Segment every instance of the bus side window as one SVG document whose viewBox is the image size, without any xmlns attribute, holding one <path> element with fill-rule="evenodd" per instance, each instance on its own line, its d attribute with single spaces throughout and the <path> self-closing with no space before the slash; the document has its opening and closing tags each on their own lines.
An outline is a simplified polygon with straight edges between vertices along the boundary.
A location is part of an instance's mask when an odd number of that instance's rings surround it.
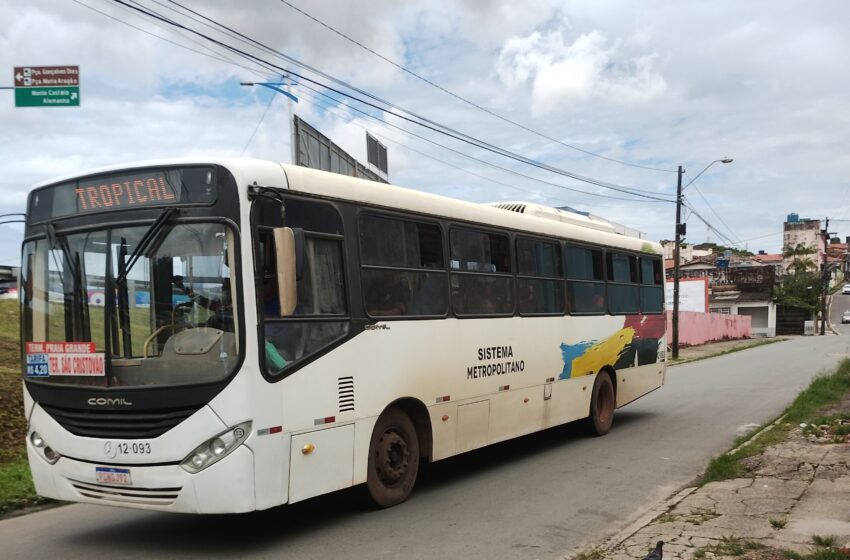
<svg viewBox="0 0 850 560">
<path fill-rule="evenodd" d="M 256 261 L 258 308 L 263 327 L 263 338 L 261 345 L 267 375 L 274 376 L 284 373 L 294 364 L 319 352 L 348 333 L 349 323 L 343 255 L 341 219 L 333 206 L 326 203 L 285 198 L 287 226 L 304 229 L 304 259 L 297 283 L 297 304 L 291 316 L 281 317 L 278 297 L 274 240 L 271 227 L 255 220 L 270 216 L 276 221 L 281 211 L 259 211 L 254 214 L 257 234 L 255 251 Z M 266 204 L 277 204 L 273 201 L 262 202 Z M 273 223 L 274 227 L 280 227 L 280 223 Z"/>
<path fill-rule="evenodd" d="M 390 217 L 362 214 L 359 221 L 359 241 L 362 265 L 361 278 L 364 305 L 367 315 L 374 317 L 414 316 L 445 316 L 447 309 L 447 290 L 441 231 L 438 225 Z"/>
<path fill-rule="evenodd" d="M 562 314 L 564 309 L 564 287 L 560 245 L 556 243 L 522 238 L 516 240 L 518 269 L 518 306 L 521 314 Z"/>
<path fill-rule="evenodd" d="M 504 234 L 456 228 L 452 228 L 450 238 L 452 273 L 452 309 L 458 316 L 475 316 L 512 315 L 514 310 L 513 281 L 510 264 L 510 245 L 508 236 Z"/>
<path fill-rule="evenodd" d="M 608 275 L 609 308 L 612 314 L 639 313 L 639 294 L 637 260 L 635 256 L 609 251 L 607 255 Z"/>
<path fill-rule="evenodd" d="M 603 272 L 603 254 L 601 250 L 585 247 L 567 245 L 565 249 L 565 256 L 568 296 L 568 309 L 571 314 L 601 314 L 606 312 L 606 288 Z"/>
<path fill-rule="evenodd" d="M 642 313 L 662 313 L 664 301 L 662 268 L 660 258 L 654 257 L 640 257 L 641 285 L 640 291 L 641 309 Z"/>
</svg>

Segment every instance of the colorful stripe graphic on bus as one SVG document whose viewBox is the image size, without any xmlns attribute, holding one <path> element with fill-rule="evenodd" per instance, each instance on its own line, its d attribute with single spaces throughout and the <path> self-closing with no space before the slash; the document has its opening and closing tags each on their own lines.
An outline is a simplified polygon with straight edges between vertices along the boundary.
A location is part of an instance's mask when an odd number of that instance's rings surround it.
<svg viewBox="0 0 850 560">
<path fill-rule="evenodd" d="M 645 365 L 657 362 L 659 341 L 665 336 L 666 318 L 662 315 L 632 315 L 625 318 L 624 327 L 609 337 L 602 340 L 583 341 L 572 345 L 564 343 L 560 345 L 564 366 L 559 378 L 562 380 L 596 373 L 606 366 L 611 365 L 617 370 L 635 365 Z"/>
</svg>

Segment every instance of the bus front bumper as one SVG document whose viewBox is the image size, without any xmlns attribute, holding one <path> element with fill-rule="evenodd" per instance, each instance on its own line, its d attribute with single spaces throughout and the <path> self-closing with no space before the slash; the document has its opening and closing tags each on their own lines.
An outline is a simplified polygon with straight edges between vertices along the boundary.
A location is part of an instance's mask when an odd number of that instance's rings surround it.
<svg viewBox="0 0 850 560">
<path fill-rule="evenodd" d="M 76 460 L 63 456 L 52 466 L 39 454 L 28 439 L 27 451 L 36 491 L 40 496 L 61 500 L 150 510 L 185 513 L 235 513 L 255 510 L 254 455 L 247 446 L 242 445 L 220 461 L 195 474 L 188 473 L 177 464 L 155 465 L 114 465 Z M 121 483 L 105 483 L 97 477 L 106 471 L 116 474 Z"/>
</svg>

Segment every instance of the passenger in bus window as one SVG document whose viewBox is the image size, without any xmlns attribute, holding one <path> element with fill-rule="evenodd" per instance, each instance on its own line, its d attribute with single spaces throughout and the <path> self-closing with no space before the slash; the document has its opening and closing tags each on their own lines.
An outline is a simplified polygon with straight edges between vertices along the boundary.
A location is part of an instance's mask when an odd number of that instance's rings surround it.
<svg viewBox="0 0 850 560">
<path fill-rule="evenodd" d="M 366 300 L 367 310 L 370 315 L 382 316 L 406 315 L 411 293 L 406 277 L 401 273 L 389 272 L 375 275 L 367 291 Z"/>
<path fill-rule="evenodd" d="M 274 271 L 269 267 L 264 267 L 263 272 L 263 312 L 264 316 L 271 317 L 280 317 L 280 306 L 276 281 Z"/>
<path fill-rule="evenodd" d="M 499 302 L 500 296 L 499 291 L 496 287 L 495 282 L 491 281 L 485 281 L 481 286 L 481 290 L 477 296 L 477 303 L 472 304 L 476 307 L 471 311 L 476 314 L 496 314 L 502 312 Z"/>
<path fill-rule="evenodd" d="M 592 312 L 597 313 L 605 313 L 605 301 L 603 296 L 599 293 L 595 293 L 592 299 Z"/>
</svg>

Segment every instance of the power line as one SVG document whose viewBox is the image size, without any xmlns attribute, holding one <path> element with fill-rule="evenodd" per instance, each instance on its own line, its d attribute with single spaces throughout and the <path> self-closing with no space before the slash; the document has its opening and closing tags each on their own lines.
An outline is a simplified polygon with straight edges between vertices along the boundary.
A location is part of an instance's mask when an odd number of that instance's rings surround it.
<svg viewBox="0 0 850 560">
<path fill-rule="evenodd" d="M 726 228 L 732 237 L 738 239 L 740 244 L 740 239 L 735 235 L 731 228 L 720 215 L 718 212 L 717 213 L 707 199 L 700 190 L 698 186 L 694 184 L 694 188 L 705 203 L 711 211 L 719 220 Z M 694 183 L 694 179 L 691 179 L 688 185 L 692 184 Z M 685 172 L 686 176 L 690 179 L 690 176 Z"/>
<path fill-rule="evenodd" d="M 337 105 L 321 100 L 311 99 L 312 94 L 308 96 L 302 95 L 301 98 L 307 102 L 330 112 L 336 116 L 375 135 L 379 138 L 393 143 L 418 154 L 460 171 L 496 184 L 553 200 L 575 205 L 575 201 L 560 199 L 535 191 L 524 189 L 516 185 L 502 182 L 468 170 L 413 148 L 408 145 L 362 126 L 356 123 L 353 117 L 341 116 L 337 110 Z M 514 174 L 532 181 L 536 181 L 551 186 L 586 195 L 595 196 L 616 200 L 621 200 L 635 202 L 658 202 L 638 199 L 627 199 L 573 189 L 507 169 L 463 153 L 435 142 L 431 140 L 403 130 L 391 124 L 380 120 L 375 117 L 348 105 L 342 105 L 352 111 L 358 112 L 369 118 L 377 120 L 379 124 L 392 128 L 398 128 L 405 133 L 466 158 L 472 159 L 479 163 L 491 166 L 502 171 Z M 340 101 L 312 88 L 305 88 L 336 103 Z"/>
<path fill-rule="evenodd" d="M 190 28 L 166 17 L 150 9 L 145 9 L 130 5 L 125 0 L 111 0 L 117 3 L 178 28 L 184 29 L 194 34 L 251 60 L 261 62 L 287 73 L 365 105 L 392 115 L 411 123 L 496 154 L 541 169 L 601 187 L 644 198 L 662 201 L 671 201 L 643 190 L 625 187 L 584 176 L 543 163 L 515 153 L 422 117 L 413 112 L 390 103 L 347 83 L 314 69 L 311 70 L 336 83 L 342 83 L 345 87 L 407 114 L 408 116 L 375 104 L 288 69 L 276 65 L 266 60 Z M 174 1 L 169 1 L 251 42 L 275 53 L 290 62 L 295 60 L 210 18 L 188 8 Z M 294 64 L 307 68 L 303 63 L 295 61 Z"/>
<path fill-rule="evenodd" d="M 673 173 L 678 172 L 673 169 L 663 169 L 627 162 L 589 151 L 567 143 L 547 135 L 501 115 L 464 97 L 453 92 L 399 64 L 356 40 L 314 16 L 295 6 L 286 0 L 279 1 L 286 5 L 346 40 L 356 45 L 404 72 L 464 103 L 505 122 L 520 128 L 537 136 L 566 147 L 594 157 L 625 165 L 648 170 Z"/>
<path fill-rule="evenodd" d="M 747 242 L 759 239 L 776 236 L 785 234 L 783 233 L 785 232 L 774 232 L 772 233 L 758 236 L 750 238 L 740 240 L 740 241 L 745 242 Z"/>
<path fill-rule="evenodd" d="M 665 200 L 647 200 L 619 197 L 579 190 L 547 181 L 512 170 L 464 153 L 392 124 L 350 105 L 345 106 L 350 110 L 355 111 L 385 126 L 395 128 L 406 134 L 420 139 L 474 161 L 523 178 L 558 188 L 585 195 L 629 202 L 673 202 Z M 154 37 L 162 39 L 174 45 L 211 58 L 247 69 L 257 75 L 262 75 L 255 70 L 238 64 L 232 61 L 212 56 L 180 44 L 137 27 L 129 23 L 74 0 L 76 2 L 114 20 L 134 28 Z M 498 184 L 534 194 L 540 195 L 540 193 L 529 191 L 476 174 L 458 167 L 458 169 Z M 242 151 L 243 154 L 264 119 L 272 102 L 273 96 L 248 141 Z M 326 94 L 318 89 L 302 84 L 303 87 L 327 98 L 338 104 L 340 100 Z M 457 167 L 436 158 L 432 158 L 452 167 Z M 550 197 L 554 200 L 561 200 Z M 573 203 L 569 201 L 563 201 Z"/>
<path fill-rule="evenodd" d="M 415 133 L 406 130 L 398 126 L 379 119 L 368 113 L 346 104 L 347 109 L 360 113 L 368 118 L 376 120 L 381 124 L 388 127 L 397 129 L 404 133 L 466 158 L 507 173 L 558 188 L 586 195 L 616 200 L 648 202 L 644 200 L 632 198 L 625 198 L 579 190 L 521 173 L 517 171 L 501 166 L 462 152 Z M 316 93 L 336 103 L 341 101 L 337 99 L 302 83 L 301 87 Z M 662 202 L 673 203 L 673 201 L 664 200 L 652 201 L 655 202 Z"/>
<path fill-rule="evenodd" d="M 682 202 L 692 213 L 695 216 L 701 221 L 712 231 L 728 244 L 733 247 L 742 248 L 739 243 L 737 243 L 731 239 L 718 229 L 709 222 L 693 208 L 686 199 Z"/>
<path fill-rule="evenodd" d="M 225 59 L 219 56 L 211 55 L 181 44 L 151 32 L 100 10 L 84 3 L 79 0 L 71 0 L 74 2 L 90 10 L 100 14 L 115 21 L 137 30 L 148 35 L 162 40 L 179 47 L 204 56 L 223 62 L 237 66 L 250 71 L 249 67 L 242 65 L 230 60 Z M 201 43 L 181 35 L 181 37 L 200 45 Z M 206 50 L 210 50 L 207 46 Z"/>
</svg>

